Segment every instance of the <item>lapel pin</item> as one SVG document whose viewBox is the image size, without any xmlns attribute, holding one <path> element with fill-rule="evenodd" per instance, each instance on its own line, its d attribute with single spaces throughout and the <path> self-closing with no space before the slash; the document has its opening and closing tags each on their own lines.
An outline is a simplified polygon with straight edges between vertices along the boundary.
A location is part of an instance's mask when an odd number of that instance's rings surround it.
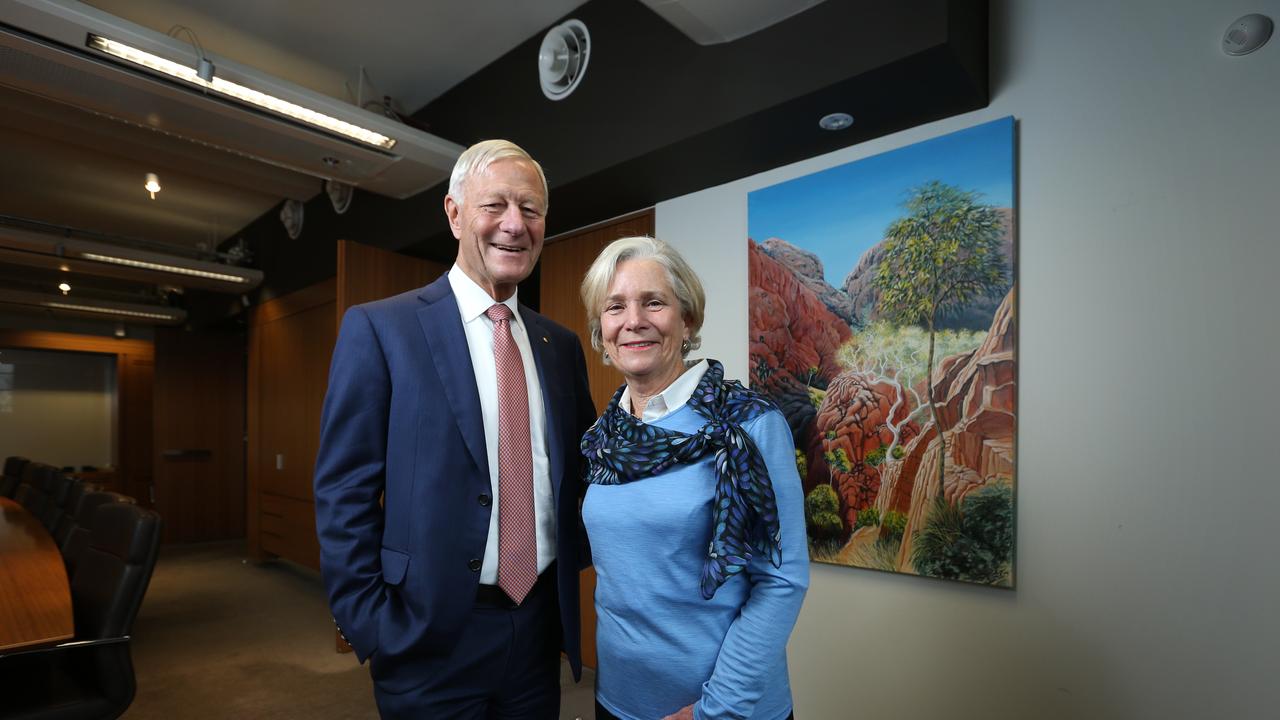
<svg viewBox="0 0 1280 720">
<path fill-rule="evenodd" d="M 544 343 L 549 343 L 549 339 L 547 336 L 543 336 L 542 339 Z"/>
</svg>

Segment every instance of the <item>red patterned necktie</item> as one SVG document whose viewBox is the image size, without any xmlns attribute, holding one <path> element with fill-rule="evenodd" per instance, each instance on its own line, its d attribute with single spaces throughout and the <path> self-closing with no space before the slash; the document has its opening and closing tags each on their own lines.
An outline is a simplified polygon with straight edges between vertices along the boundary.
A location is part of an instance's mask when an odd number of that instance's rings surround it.
<svg viewBox="0 0 1280 720">
<path fill-rule="evenodd" d="M 499 546 L 498 585 L 516 604 L 521 603 L 537 580 L 537 552 L 533 498 L 533 480 L 527 385 L 522 359 L 510 329 L 511 310 L 506 304 L 495 304 L 485 313 L 494 322 L 494 347 L 499 405 L 498 455 L 499 459 Z"/>
</svg>

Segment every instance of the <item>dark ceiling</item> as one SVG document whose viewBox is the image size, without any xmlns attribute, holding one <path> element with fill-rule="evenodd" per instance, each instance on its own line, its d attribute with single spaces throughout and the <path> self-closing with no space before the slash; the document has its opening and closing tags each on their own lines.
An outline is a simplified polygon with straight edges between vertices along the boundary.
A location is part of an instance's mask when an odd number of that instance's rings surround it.
<svg viewBox="0 0 1280 720">
<path fill-rule="evenodd" d="M 585 77 L 574 94 L 556 103 L 545 98 L 537 84 L 536 60 L 541 36 L 533 37 L 414 114 L 432 133 L 465 145 L 484 138 L 506 137 L 520 144 L 544 165 L 551 187 L 550 236 L 649 206 L 655 203 L 948 116 L 983 107 L 988 103 L 987 2 L 978 0 L 907 0 L 889 3 L 830 0 L 774 26 L 731 43 L 701 47 L 635 0 L 592 0 L 571 14 L 590 28 L 593 51 Z M 444 183 L 402 202 L 360 192 L 346 215 L 336 215 L 323 195 L 308 203 L 302 237 L 290 241 L 273 210 L 242 231 L 268 279 L 260 292 L 264 300 L 305 286 L 334 274 L 336 240 L 347 239 L 451 263 L 457 247 L 443 219 Z M 819 129 L 817 120 L 836 110 L 854 115 L 854 126 L 836 133 Z"/>
</svg>

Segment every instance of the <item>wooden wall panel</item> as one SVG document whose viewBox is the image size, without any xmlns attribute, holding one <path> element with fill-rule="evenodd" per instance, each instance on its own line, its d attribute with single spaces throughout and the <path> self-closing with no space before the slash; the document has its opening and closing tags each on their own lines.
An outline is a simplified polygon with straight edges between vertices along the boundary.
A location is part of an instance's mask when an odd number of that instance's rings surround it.
<svg viewBox="0 0 1280 720">
<path fill-rule="evenodd" d="M 119 485 L 119 491 L 135 498 L 142 506 L 153 507 L 154 464 L 153 460 L 154 404 L 154 357 L 150 354 L 130 353 L 119 357 L 117 392 L 118 401 L 117 422 L 118 453 L 116 481 Z"/>
<path fill-rule="evenodd" d="M 164 519 L 164 542 L 199 542 L 243 537 L 245 533 L 245 405 L 245 337 L 242 333 L 208 330 L 193 332 L 175 328 L 157 328 L 156 335 L 154 460 L 156 509 Z"/>
<path fill-rule="evenodd" d="M 318 546 L 316 542 L 312 482 L 319 431 L 320 414 L 336 330 L 333 322 L 336 282 L 329 280 L 255 307 L 250 316 L 247 471 L 249 488 L 246 517 L 250 555 L 258 559 L 279 556 L 318 569 Z"/>
<path fill-rule="evenodd" d="M 387 251 L 342 239 L 338 244 L 337 322 L 341 322 L 342 314 L 351 306 L 379 299 L 424 286 L 448 271 L 448 265 Z"/>
<path fill-rule="evenodd" d="M 654 235 L 654 214 L 651 209 L 635 214 L 552 239 L 544 248 L 541 259 L 541 310 L 543 314 L 577 333 L 583 346 L 586 356 L 592 400 L 598 410 L 603 409 L 616 390 L 624 381 L 620 372 L 603 362 L 601 355 L 591 348 L 586 315 L 580 299 L 580 286 L 586 271 L 602 249 L 615 239 L 637 235 Z M 594 569 L 583 570 L 580 588 L 580 600 L 582 611 L 582 643 L 583 663 L 596 668 L 594 595 L 595 581 Z"/>
</svg>

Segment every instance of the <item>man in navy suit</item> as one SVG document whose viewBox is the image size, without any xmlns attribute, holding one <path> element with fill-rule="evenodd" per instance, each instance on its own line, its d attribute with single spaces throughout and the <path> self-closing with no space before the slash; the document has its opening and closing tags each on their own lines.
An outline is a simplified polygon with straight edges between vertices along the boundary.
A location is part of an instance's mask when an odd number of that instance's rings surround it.
<svg viewBox="0 0 1280 720">
<path fill-rule="evenodd" d="M 576 680 L 580 675 L 578 575 L 589 556 L 579 517 L 581 486 L 579 438 L 594 419 L 582 349 L 576 335 L 517 302 L 517 284 L 531 274 L 543 244 L 548 192 L 542 169 L 526 152 L 508 141 L 494 140 L 471 146 L 457 161 L 443 205 L 460 249 L 450 273 L 418 290 L 348 309 L 333 354 L 316 467 L 315 496 L 322 571 L 335 621 L 362 663 L 368 657 L 379 711 L 384 718 L 557 718 L 559 705 L 559 651 L 566 651 Z M 501 498 L 524 498 L 526 587 L 512 592 L 507 554 L 514 533 L 500 529 Z M 532 499 L 500 486 L 499 467 L 509 476 L 511 397 L 527 398 L 527 425 L 517 412 L 523 478 L 532 475 Z M 524 382 L 519 393 L 506 389 L 522 368 Z M 497 376 L 514 365 L 500 387 Z M 499 460 L 500 422 L 504 456 Z M 500 539 L 504 571 L 499 573 Z"/>
</svg>

